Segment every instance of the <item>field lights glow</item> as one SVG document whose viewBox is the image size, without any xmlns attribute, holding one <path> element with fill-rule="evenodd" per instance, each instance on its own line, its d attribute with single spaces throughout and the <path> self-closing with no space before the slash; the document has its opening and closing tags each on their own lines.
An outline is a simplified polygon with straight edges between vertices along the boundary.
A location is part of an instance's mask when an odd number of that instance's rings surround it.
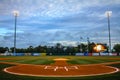
<svg viewBox="0 0 120 80">
<path fill-rule="evenodd" d="M 99 52 L 105 50 L 104 46 L 102 45 L 96 45 L 94 48 L 95 51 Z"/>
</svg>

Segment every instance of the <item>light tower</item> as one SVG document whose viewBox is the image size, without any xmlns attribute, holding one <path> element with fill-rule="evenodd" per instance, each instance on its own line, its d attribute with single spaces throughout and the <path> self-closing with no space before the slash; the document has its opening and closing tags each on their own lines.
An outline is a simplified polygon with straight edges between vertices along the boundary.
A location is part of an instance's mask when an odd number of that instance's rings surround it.
<svg viewBox="0 0 120 80">
<path fill-rule="evenodd" d="M 15 25 L 14 30 L 14 53 L 16 53 L 16 28 L 17 22 L 17 18 L 19 15 L 19 11 L 15 11 L 17 10 L 13 11 L 13 14 L 15 18 L 15 22 L 14 27 Z"/>
<path fill-rule="evenodd" d="M 87 38 L 87 51 L 89 54 L 89 49 L 90 45 L 89 47 L 90 41 L 88 36 Z"/>
<path fill-rule="evenodd" d="M 110 22 L 110 18 L 112 14 L 112 11 L 106 11 L 105 13 L 107 17 L 108 21 L 108 26 L 109 38 L 109 53 L 111 53 L 111 35 Z"/>
<path fill-rule="evenodd" d="M 80 50 L 81 54 L 83 52 L 82 43 L 82 39 L 84 38 L 80 37 Z"/>
</svg>

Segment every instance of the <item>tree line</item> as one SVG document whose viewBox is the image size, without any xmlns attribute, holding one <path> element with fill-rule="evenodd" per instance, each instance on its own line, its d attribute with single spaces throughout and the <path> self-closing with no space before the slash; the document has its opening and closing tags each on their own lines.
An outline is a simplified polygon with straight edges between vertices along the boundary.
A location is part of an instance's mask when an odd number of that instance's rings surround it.
<svg viewBox="0 0 120 80">
<path fill-rule="evenodd" d="M 92 43 L 86 44 L 80 44 L 75 47 L 71 46 L 63 46 L 59 43 L 58 43 L 54 46 L 42 46 L 40 45 L 36 47 L 30 46 L 27 48 L 16 48 L 16 53 L 46 53 L 51 54 L 49 53 L 56 54 L 61 54 L 66 55 L 71 54 L 71 55 L 78 52 L 83 52 L 81 53 L 87 52 L 92 53 L 97 52 L 93 49 L 95 45 L 95 44 L 93 41 Z M 0 47 L 0 53 L 4 53 L 5 51 L 9 51 L 13 53 L 14 51 L 14 47 L 9 48 L 7 47 Z M 117 45 L 114 45 L 112 52 L 120 53 L 120 44 L 115 44 Z M 108 48 L 107 44 L 104 44 L 105 48 L 106 48 L 106 52 L 108 52 Z"/>
</svg>

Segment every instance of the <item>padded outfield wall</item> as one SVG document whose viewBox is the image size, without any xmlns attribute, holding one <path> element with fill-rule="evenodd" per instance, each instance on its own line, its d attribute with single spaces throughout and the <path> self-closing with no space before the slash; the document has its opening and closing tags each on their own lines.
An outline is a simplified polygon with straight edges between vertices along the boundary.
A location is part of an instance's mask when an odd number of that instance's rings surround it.
<svg viewBox="0 0 120 80">
<path fill-rule="evenodd" d="M 77 53 L 74 55 L 79 56 L 117 56 L 117 53 Z M 120 53 L 119 52 L 119 54 L 120 54 Z"/>
<path fill-rule="evenodd" d="M 90 53 L 84 52 L 86 53 L 69 53 L 65 54 L 64 52 L 64 54 L 58 53 L 60 54 L 56 53 L 57 54 L 49 53 L 6 53 L 8 54 L 4 53 L 0 53 L 0 56 L 109 56 L 107 55 L 112 56 L 117 56 L 117 53 Z M 119 54 L 120 56 L 120 53 Z"/>
<path fill-rule="evenodd" d="M 46 53 L 6 53 L 8 54 L 4 53 L 1 53 L 2 56 L 46 56 L 48 54 Z"/>
</svg>

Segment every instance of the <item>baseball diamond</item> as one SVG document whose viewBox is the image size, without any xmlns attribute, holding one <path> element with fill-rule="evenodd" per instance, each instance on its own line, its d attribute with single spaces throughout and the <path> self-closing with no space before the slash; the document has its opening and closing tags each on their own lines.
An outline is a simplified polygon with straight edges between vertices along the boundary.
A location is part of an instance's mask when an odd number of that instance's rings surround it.
<svg viewBox="0 0 120 80">
<path fill-rule="evenodd" d="M 102 75 L 115 73 L 119 71 L 119 69 L 115 67 L 108 66 L 108 64 L 113 64 L 120 63 L 120 62 L 111 62 L 107 63 L 93 64 L 86 64 L 80 65 L 76 64 L 78 65 L 74 64 L 69 64 L 66 62 L 70 60 L 69 59 L 63 58 L 58 58 L 54 59 L 55 63 L 47 65 L 42 65 L 26 64 L 19 64 L 18 62 L 18 64 L 10 62 L 2 62 L 0 63 L 10 64 L 14 64 L 15 66 L 5 68 L 4 71 L 11 74 L 20 75 L 32 76 L 47 77 L 75 77 L 90 76 Z"/>
</svg>

